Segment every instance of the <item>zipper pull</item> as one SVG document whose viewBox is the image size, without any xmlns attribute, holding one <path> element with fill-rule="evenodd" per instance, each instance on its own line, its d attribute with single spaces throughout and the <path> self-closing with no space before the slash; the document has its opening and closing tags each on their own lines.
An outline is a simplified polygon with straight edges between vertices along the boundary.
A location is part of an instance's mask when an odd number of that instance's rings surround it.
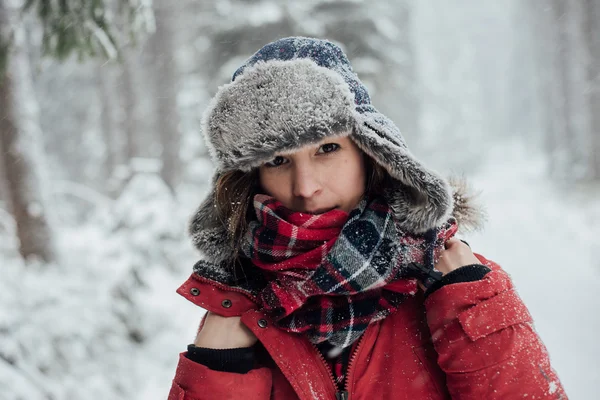
<svg viewBox="0 0 600 400">
<path fill-rule="evenodd" d="M 336 400 L 348 400 L 349 396 L 348 392 L 344 390 L 345 391 L 336 392 Z"/>
</svg>

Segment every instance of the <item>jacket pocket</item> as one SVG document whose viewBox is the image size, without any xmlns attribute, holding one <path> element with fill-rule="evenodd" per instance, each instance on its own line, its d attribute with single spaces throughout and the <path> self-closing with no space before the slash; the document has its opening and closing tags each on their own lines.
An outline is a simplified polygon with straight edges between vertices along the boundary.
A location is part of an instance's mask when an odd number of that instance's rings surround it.
<svg viewBox="0 0 600 400">
<path fill-rule="evenodd" d="M 511 289 L 500 293 L 464 311 L 458 315 L 458 319 L 463 329 L 469 338 L 473 341 L 480 339 L 500 330 L 504 329 L 513 325 L 532 322 L 532 317 L 524 304 L 514 289 Z"/>
<path fill-rule="evenodd" d="M 433 346 L 432 342 L 428 342 L 421 346 L 413 347 L 413 351 L 423 367 L 426 371 L 438 394 L 440 399 L 450 399 L 451 397 L 446 386 L 446 376 L 437 363 L 437 359 L 438 355 Z"/>
</svg>

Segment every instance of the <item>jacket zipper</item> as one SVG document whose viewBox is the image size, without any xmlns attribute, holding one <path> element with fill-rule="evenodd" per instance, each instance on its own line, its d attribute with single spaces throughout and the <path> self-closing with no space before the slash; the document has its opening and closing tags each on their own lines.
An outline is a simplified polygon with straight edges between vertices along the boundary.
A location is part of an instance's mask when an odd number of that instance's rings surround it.
<svg viewBox="0 0 600 400">
<path fill-rule="evenodd" d="M 331 369 L 325 358 L 321 352 L 315 344 L 309 341 L 309 342 L 313 348 L 314 348 L 317 353 L 319 359 L 327 372 L 331 382 L 336 392 L 336 400 L 340 399 L 338 390 L 337 389 L 338 387 L 335 378 Z M 347 400 L 347 397 L 342 399 Z"/>
<path fill-rule="evenodd" d="M 362 345 L 364 336 L 366 335 L 367 331 L 365 330 L 359 339 L 355 350 L 351 356 L 348 365 L 344 379 L 343 387 L 343 391 L 339 392 L 338 400 L 349 400 L 349 391 L 350 373 L 352 369 L 353 364 L 358 355 Z"/>
<path fill-rule="evenodd" d="M 316 345 L 310 342 L 315 349 L 321 361 L 325 368 L 328 372 L 329 377 L 336 391 L 336 400 L 348 400 L 349 398 L 348 385 L 349 387 L 349 379 L 351 368 L 358 354 L 362 344 L 363 339 L 366 333 L 366 330 L 358 340 L 357 346 L 350 358 L 349 361 L 345 377 L 344 378 L 343 390 L 339 392 L 335 378 L 327 361 L 321 352 Z"/>
<path fill-rule="evenodd" d="M 348 393 L 347 391 L 344 391 L 340 392 L 336 392 L 336 400 L 348 400 Z"/>
</svg>

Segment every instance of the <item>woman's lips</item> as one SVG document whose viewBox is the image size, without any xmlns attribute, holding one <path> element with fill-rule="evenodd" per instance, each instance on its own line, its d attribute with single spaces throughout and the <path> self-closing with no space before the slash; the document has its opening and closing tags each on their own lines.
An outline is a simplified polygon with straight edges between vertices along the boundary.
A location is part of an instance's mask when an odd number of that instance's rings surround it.
<svg viewBox="0 0 600 400">
<path fill-rule="evenodd" d="M 327 212 L 335 209 L 337 207 L 332 207 L 330 208 L 325 208 L 313 210 L 308 210 L 304 211 L 305 213 L 314 214 L 323 214 Z"/>
</svg>

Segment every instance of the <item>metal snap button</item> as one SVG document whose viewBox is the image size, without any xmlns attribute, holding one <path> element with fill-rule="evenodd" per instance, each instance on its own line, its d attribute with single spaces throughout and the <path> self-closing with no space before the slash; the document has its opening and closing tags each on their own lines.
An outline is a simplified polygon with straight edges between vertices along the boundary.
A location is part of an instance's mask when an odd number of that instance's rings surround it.
<svg viewBox="0 0 600 400">
<path fill-rule="evenodd" d="M 266 320 L 265 319 L 261 319 L 257 321 L 258 326 L 262 328 L 266 328 L 268 324 Z"/>
<path fill-rule="evenodd" d="M 197 288 L 194 287 L 190 289 L 190 293 L 194 296 L 198 296 L 200 294 L 200 290 Z"/>
<path fill-rule="evenodd" d="M 233 305 L 232 304 L 231 300 L 227 299 L 226 299 L 222 301 L 222 306 L 225 308 L 229 308 Z"/>
</svg>

